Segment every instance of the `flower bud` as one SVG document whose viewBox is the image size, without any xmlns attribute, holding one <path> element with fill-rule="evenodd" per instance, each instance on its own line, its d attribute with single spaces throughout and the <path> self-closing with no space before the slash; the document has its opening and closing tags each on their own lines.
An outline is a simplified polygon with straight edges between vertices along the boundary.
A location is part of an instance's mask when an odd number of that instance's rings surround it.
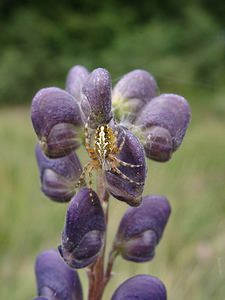
<svg viewBox="0 0 225 300">
<path fill-rule="evenodd" d="M 81 102 L 81 94 L 84 83 L 87 79 L 89 74 L 88 70 L 84 67 L 79 65 L 76 65 L 70 69 L 67 76 L 66 81 L 66 91 L 72 95 L 78 102 Z"/>
<path fill-rule="evenodd" d="M 171 210 L 170 204 L 166 198 L 162 196 L 156 195 L 150 196 L 145 196 L 140 206 L 136 208 L 129 208 L 123 217 L 120 223 L 116 236 L 114 244 L 115 249 L 120 252 L 123 258 L 130 261 L 139 262 L 145 262 L 150 260 L 154 257 L 156 244 L 158 244 L 162 236 L 163 232 L 168 220 Z"/>
<path fill-rule="evenodd" d="M 146 140 L 144 144 L 147 157 L 159 161 L 165 161 L 169 160 L 172 154 L 181 144 L 190 120 L 191 113 L 189 105 L 187 101 L 183 97 L 173 94 L 161 94 L 161 95 L 151 100 L 143 109 L 140 113 L 135 124 L 141 127 Z"/>
<path fill-rule="evenodd" d="M 138 111 L 147 103 L 153 98 L 157 96 L 158 87 L 156 82 L 154 78 L 151 74 L 144 70 L 140 70 L 136 69 L 124 75 L 115 86 L 113 90 L 112 99 L 112 103 L 115 108 L 115 115 L 121 119 L 125 115 L 130 121 L 134 120 Z"/>
<path fill-rule="evenodd" d="M 97 68 L 90 74 L 82 89 L 83 95 L 81 106 L 85 116 L 88 121 L 90 128 L 96 128 L 102 124 L 108 124 L 112 118 L 111 105 L 111 79 L 108 71 L 102 68 Z"/>
<path fill-rule="evenodd" d="M 134 300 L 138 299 L 143 300 L 166 300 L 167 298 L 167 294 L 166 289 L 163 283 L 157 278 L 152 276 L 146 275 L 137 275 L 127 280 L 119 286 L 112 296 L 111 300 Z"/>
<path fill-rule="evenodd" d="M 36 157 L 39 169 L 42 190 L 45 195 L 55 201 L 60 202 L 65 202 L 70 200 L 75 193 L 75 187 L 78 180 L 82 172 L 82 167 L 80 162 L 76 154 L 72 153 L 64 157 L 55 159 L 49 158 L 43 153 L 39 144 L 37 144 L 36 149 Z"/>
<path fill-rule="evenodd" d="M 146 176 L 147 169 L 145 159 L 145 155 L 143 147 L 136 136 L 135 136 L 128 130 L 118 126 L 120 133 L 118 140 L 120 145 L 123 141 L 124 138 L 125 140 L 123 147 L 118 156 L 118 157 L 122 162 L 117 167 L 121 173 L 110 171 L 106 171 L 106 188 L 113 196 L 119 200 L 127 202 L 130 206 L 137 206 L 141 203 L 142 195 L 143 190 Z M 124 163 L 130 164 L 126 166 L 122 165 L 123 161 Z"/>
<path fill-rule="evenodd" d="M 59 157 L 67 154 L 78 147 L 76 127 L 82 123 L 79 105 L 70 94 L 63 90 L 55 87 L 41 89 L 33 98 L 31 110 L 31 117 L 34 129 L 40 141 L 42 148 L 46 155 L 54 157 Z"/>
<path fill-rule="evenodd" d="M 97 195 L 94 191 L 87 188 L 83 188 L 73 197 L 68 207 L 64 230 L 62 236 L 62 244 L 59 248 L 60 254 L 69 266 L 73 268 L 83 268 L 95 261 L 103 246 L 105 229 L 104 213 L 99 199 Z M 92 196 L 89 194 L 92 193 Z"/>
<path fill-rule="evenodd" d="M 43 299 L 47 298 L 49 300 L 82 300 L 82 290 L 80 282 L 78 275 L 75 270 L 70 269 L 64 262 L 61 258 L 59 254 L 55 249 L 51 249 L 43 252 L 37 257 L 35 267 L 36 278 L 38 294 L 40 300 L 43 296 Z"/>
</svg>

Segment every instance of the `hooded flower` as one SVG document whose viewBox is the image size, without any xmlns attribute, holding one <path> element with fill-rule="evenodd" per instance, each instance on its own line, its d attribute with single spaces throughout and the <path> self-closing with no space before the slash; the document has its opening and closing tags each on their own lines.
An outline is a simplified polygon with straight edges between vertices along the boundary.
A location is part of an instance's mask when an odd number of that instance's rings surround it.
<svg viewBox="0 0 225 300">
<path fill-rule="evenodd" d="M 166 289 L 163 283 L 157 278 L 152 276 L 146 275 L 137 275 L 127 280 L 119 286 L 112 296 L 111 300 L 138 300 L 136 299 L 145 300 L 166 300 L 167 298 L 167 294 Z"/>
<path fill-rule="evenodd" d="M 62 243 L 59 247 L 59 252 L 67 264 L 72 268 L 83 268 L 92 263 L 96 260 L 98 255 L 102 248 L 104 240 L 105 230 L 105 223 L 103 210 L 99 199 L 96 193 L 93 191 L 92 199 L 90 199 L 90 190 L 86 188 L 83 188 L 72 198 L 67 211 L 64 230 L 62 236 Z"/>
<path fill-rule="evenodd" d="M 37 292 L 40 297 L 36 298 L 42 300 L 46 299 L 51 300 L 83 300 L 82 289 L 79 277 L 76 271 L 69 268 L 64 262 L 57 251 L 55 249 L 51 249 L 40 253 L 36 259 L 35 270 L 37 286 Z"/>
<path fill-rule="evenodd" d="M 81 176 L 83 180 L 95 170 L 102 170 L 105 188 L 116 198 L 127 203 L 132 206 L 137 206 L 141 203 L 143 190 L 147 172 L 145 157 L 161 161 L 168 160 L 181 143 L 190 119 L 190 110 L 186 100 L 177 95 L 157 96 L 158 88 L 153 76 L 144 70 L 135 70 L 123 76 L 113 89 L 109 72 L 101 67 L 89 73 L 87 69 L 81 66 L 75 66 L 69 71 L 66 81 L 66 91 L 53 87 L 42 89 L 34 96 L 31 111 L 32 122 L 42 150 L 47 156 L 53 159 L 63 157 L 70 154 L 83 144 L 90 158 Z"/>
<path fill-rule="evenodd" d="M 171 209 L 170 205 L 166 197 L 158 195 L 149 195 L 144 197 L 141 205 L 136 208 L 132 207 L 128 209 L 121 220 L 115 239 L 114 244 L 114 248 L 121 254 L 123 258 L 130 261 L 139 262 L 145 262 L 151 260 L 154 256 L 155 252 L 155 248 L 159 242 L 163 234 L 164 229 L 167 223 L 168 219 L 170 215 Z"/>
</svg>

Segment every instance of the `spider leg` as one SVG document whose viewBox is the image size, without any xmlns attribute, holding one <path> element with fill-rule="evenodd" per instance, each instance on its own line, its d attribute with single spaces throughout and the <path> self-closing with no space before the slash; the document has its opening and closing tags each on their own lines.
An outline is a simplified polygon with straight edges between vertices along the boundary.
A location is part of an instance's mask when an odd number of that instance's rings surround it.
<svg viewBox="0 0 225 300">
<path fill-rule="evenodd" d="M 126 131 L 123 129 L 124 134 L 122 140 L 122 141 L 119 146 L 118 148 L 118 152 L 119 154 L 122 150 L 125 143 L 126 137 Z"/>
<path fill-rule="evenodd" d="M 118 133 L 118 129 L 116 129 L 114 133 L 115 137 L 115 142 L 112 148 L 112 153 L 119 154 L 122 150 L 125 143 L 126 137 L 126 132 L 122 127 L 122 129 L 124 133 L 123 138 L 122 136 L 122 140 L 119 146 L 117 145 Z"/>
<path fill-rule="evenodd" d="M 81 186 L 83 181 L 84 181 L 86 175 L 88 175 L 89 181 L 88 179 L 88 183 L 87 185 L 89 189 L 89 195 L 91 199 L 91 203 L 92 202 L 94 206 L 95 203 L 94 202 L 92 190 L 92 171 L 94 167 L 92 164 L 92 161 L 88 163 L 84 166 L 83 172 L 82 172 L 78 181 L 75 187 L 76 188 Z"/>
<path fill-rule="evenodd" d="M 123 173 L 116 167 L 114 166 L 112 170 L 122 177 L 124 179 L 130 182 L 131 183 L 133 183 L 137 185 L 143 185 L 143 183 L 137 182 L 131 179 Z"/>
<path fill-rule="evenodd" d="M 91 159 L 92 158 L 93 158 L 94 155 L 95 157 L 95 152 L 94 148 L 91 147 L 91 140 L 88 130 L 88 122 L 87 124 L 86 122 L 84 131 L 85 137 L 85 146 L 86 150 L 88 153 Z"/>
<path fill-rule="evenodd" d="M 86 174 L 89 167 L 91 163 L 90 161 L 89 163 L 88 163 L 85 165 L 81 174 L 78 181 L 77 182 L 75 186 L 76 188 L 81 186 L 83 182 L 85 179 Z"/>
<path fill-rule="evenodd" d="M 141 167 L 144 165 L 138 165 L 140 164 L 135 165 L 130 163 L 125 162 L 121 160 L 117 157 L 110 155 L 110 156 L 114 161 L 118 163 L 118 165 L 120 165 L 132 168 Z"/>
<path fill-rule="evenodd" d="M 92 190 L 93 192 L 92 185 L 92 173 L 93 167 L 91 167 L 88 173 L 89 180 L 88 184 L 89 190 L 89 195 L 91 199 L 92 204 L 95 205 L 95 201 L 94 200 Z"/>
</svg>

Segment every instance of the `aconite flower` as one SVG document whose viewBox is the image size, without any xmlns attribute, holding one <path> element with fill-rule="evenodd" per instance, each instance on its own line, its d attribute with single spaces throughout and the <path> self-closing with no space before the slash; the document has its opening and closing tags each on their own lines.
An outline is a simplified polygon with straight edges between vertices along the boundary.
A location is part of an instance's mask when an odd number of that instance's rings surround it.
<svg viewBox="0 0 225 300">
<path fill-rule="evenodd" d="M 98 68 L 90 72 L 85 67 L 77 65 L 71 68 L 67 76 L 65 90 L 55 87 L 42 88 L 33 98 L 31 110 L 31 118 L 38 140 L 36 148 L 36 158 L 38 163 L 42 192 L 51 199 L 60 202 L 69 202 L 64 226 L 58 251 L 54 250 L 45 251 L 37 257 L 35 269 L 38 295 L 34 300 L 82 300 L 82 291 L 78 275 L 74 269 L 86 268 L 89 281 L 88 299 L 102 299 L 105 288 L 111 277 L 113 265 L 119 254 L 126 260 L 138 263 L 148 262 L 155 256 L 156 248 L 162 237 L 171 212 L 170 204 L 165 196 L 157 195 L 142 196 L 147 174 L 146 157 L 161 162 L 168 161 L 181 144 L 187 129 L 191 115 L 189 104 L 183 97 L 173 94 L 160 94 L 156 81 L 150 73 L 144 70 L 134 70 L 126 74 L 112 87 L 110 74 L 106 69 Z M 137 275 L 127 280 L 118 287 L 112 296 L 111 300 L 167 300 L 166 286 L 157 278 L 147 275 Z M 109 216 L 109 195 L 130 205 L 121 220 L 114 238 L 113 244 L 107 260 L 106 255 L 106 230 Z M 76 152 L 82 146 L 84 151 Z M 96 185 L 92 180 L 96 177 Z"/>
<path fill-rule="evenodd" d="M 35 270 L 37 286 L 37 291 L 39 296 L 39 300 L 43 299 L 54 300 L 83 300 L 82 290 L 79 278 L 77 272 L 68 267 L 64 262 L 56 249 L 50 249 L 39 254 L 36 259 Z"/>
<path fill-rule="evenodd" d="M 103 211 L 100 201 L 96 193 L 93 191 L 92 199 L 90 196 L 90 190 L 86 188 L 83 188 L 73 197 L 68 207 L 62 238 L 62 243 L 59 247 L 60 254 L 68 265 L 73 268 L 82 268 L 94 262 L 101 250 L 104 242 L 105 228 L 105 223 Z"/>
<path fill-rule="evenodd" d="M 191 114 L 190 107 L 187 101 L 181 96 L 173 94 L 162 94 L 157 97 L 153 98 L 140 112 L 136 119 L 135 124 L 139 127 L 143 134 L 144 140 L 144 145 L 147 157 L 160 162 L 168 161 L 181 144 L 190 120 Z"/>
<path fill-rule="evenodd" d="M 63 157 L 55 158 L 55 159 L 47 157 L 41 149 L 40 145 L 38 143 L 36 146 L 36 159 L 38 164 L 41 184 L 41 188 L 44 194 L 53 200 L 59 202 L 65 202 L 69 201 L 76 191 L 75 188 L 78 180 L 82 172 L 82 167 L 78 157 L 75 152 L 73 152 Z"/>
<path fill-rule="evenodd" d="M 139 207 L 135 208 L 129 208 L 121 219 L 120 223 L 115 239 L 114 244 L 114 248 L 121 254 L 123 258 L 130 261 L 139 262 L 145 262 L 150 260 L 154 257 L 155 253 L 155 248 L 159 242 L 163 234 L 164 229 L 167 223 L 168 219 L 170 215 L 171 209 L 170 205 L 166 197 L 158 195 L 150 195 L 144 197 L 142 203 Z"/>
<path fill-rule="evenodd" d="M 102 170 L 106 190 L 118 199 L 124 201 L 133 206 L 141 204 L 142 194 L 147 173 L 144 148 L 137 137 L 123 125 L 116 121 L 113 113 L 112 104 L 112 87 L 109 72 L 103 68 L 99 68 L 90 73 L 85 68 L 80 66 L 76 66 L 68 73 L 66 84 L 66 91 L 53 87 L 42 89 L 33 98 L 31 113 L 32 122 L 39 141 L 40 146 L 44 155 L 52 159 L 57 159 L 69 155 L 75 151 L 83 141 L 86 150 L 90 157 L 89 165 L 84 168 L 84 173 L 87 168 L 90 173 L 82 174 L 81 178 L 74 185 L 74 193 L 81 180 L 83 182 L 91 182 L 88 178 L 91 172 Z M 53 192 L 44 192 L 56 201 L 57 195 L 52 197 Z M 52 181 L 52 174 L 48 175 L 47 177 Z M 59 201 L 64 197 L 59 194 Z M 67 193 L 71 196 L 71 192 Z"/>
<path fill-rule="evenodd" d="M 120 285 L 114 293 L 111 299 L 112 300 L 167 300 L 167 296 L 166 289 L 163 283 L 157 278 L 152 276 L 146 275 L 138 275 L 131 278 L 130 278 Z"/>
</svg>

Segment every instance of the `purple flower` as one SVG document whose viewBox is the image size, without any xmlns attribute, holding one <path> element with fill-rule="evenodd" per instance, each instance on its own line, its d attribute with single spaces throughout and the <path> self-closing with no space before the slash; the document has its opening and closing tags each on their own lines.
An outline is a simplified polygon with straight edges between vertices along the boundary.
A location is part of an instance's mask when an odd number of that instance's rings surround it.
<svg viewBox="0 0 225 300">
<path fill-rule="evenodd" d="M 137 275 L 127 280 L 119 286 L 112 296 L 111 300 L 138 300 L 136 299 L 145 300 L 166 300 L 167 296 L 166 289 L 163 283 L 157 278 L 152 276 L 146 275 Z"/>
<path fill-rule="evenodd" d="M 136 121 L 136 125 L 140 126 L 141 129 L 144 135 L 145 140 L 144 145 L 147 157 L 159 161 L 166 161 L 170 159 L 172 154 L 181 144 L 190 120 L 191 114 L 190 108 L 188 102 L 182 97 L 177 95 L 171 94 L 161 94 L 161 95 L 152 99 L 142 110 L 138 116 Z"/>
<path fill-rule="evenodd" d="M 72 153 L 63 157 L 55 159 L 49 158 L 44 154 L 39 144 L 37 144 L 36 149 L 36 157 L 39 169 L 40 176 L 41 182 L 41 188 L 44 194 L 48 197 L 55 201 L 61 202 L 65 202 L 70 200 L 75 193 L 75 188 L 78 180 L 82 172 L 82 167 L 80 162 L 76 154 Z"/>
<path fill-rule="evenodd" d="M 139 166 L 137 167 L 126 166 L 122 166 L 118 169 L 127 177 L 120 176 L 116 173 L 110 172 L 106 172 L 106 187 L 109 192 L 116 198 L 123 201 L 127 202 L 130 206 L 137 206 L 141 203 L 142 197 L 141 197 L 143 190 L 146 176 L 147 168 L 146 166 L 144 150 L 137 137 L 130 132 L 126 129 L 124 129 L 125 143 L 123 148 L 119 155 L 120 160 L 134 166 Z"/>
<path fill-rule="evenodd" d="M 83 86 L 82 91 L 82 99 L 81 106 L 85 115 L 86 119 L 88 121 L 90 128 L 96 128 L 100 125 L 108 124 L 112 118 L 111 103 L 111 80 L 110 75 L 108 71 L 102 68 L 97 68 L 90 74 Z"/>
<path fill-rule="evenodd" d="M 132 206 L 136 206 L 140 204 L 146 176 L 146 166 L 144 149 L 137 137 L 126 128 L 116 123 L 113 118 L 112 101 L 111 97 L 112 91 L 111 80 L 108 71 L 102 68 L 95 69 L 90 75 L 85 68 L 80 66 L 75 66 L 70 71 L 67 77 L 66 84 L 66 88 L 67 92 L 57 88 L 48 88 L 40 90 L 35 96 L 32 103 L 31 116 L 34 128 L 40 142 L 41 147 L 47 157 L 54 158 L 64 157 L 68 155 L 79 146 L 79 141 L 83 141 L 90 159 L 86 165 L 80 179 L 77 180 L 77 185 L 83 182 L 90 182 L 89 175 L 94 171 L 102 170 L 106 189 L 116 198 L 120 200 L 125 201 Z M 55 200 L 59 199 L 66 200 L 72 195 L 70 180 L 65 182 L 65 176 L 63 173 L 62 185 L 60 185 L 61 175 L 54 170 L 54 173 L 48 169 L 41 178 L 43 192 Z M 151 90 L 149 84 L 153 83 L 153 79 L 144 71 L 137 71 L 135 76 L 140 83 L 141 88 L 145 85 L 143 82 L 147 82 L 145 92 L 140 94 L 141 100 L 144 104 L 148 97 L 147 93 Z M 81 132 L 80 127 L 82 122 L 86 129 Z M 134 79 L 131 77 L 132 89 Z M 131 92 L 138 97 L 138 93 Z"/>
<path fill-rule="evenodd" d="M 66 92 L 58 88 L 48 88 L 40 90 L 35 96 L 32 103 L 31 116 L 34 128 L 44 152 L 48 157 L 55 158 L 66 156 L 78 148 L 82 141 L 89 156 L 89 160 L 85 167 L 80 179 L 78 179 L 77 186 L 82 182 L 91 182 L 90 177 L 94 171 L 102 170 L 105 186 L 115 198 L 126 202 L 132 206 L 137 206 L 141 203 L 143 190 L 147 171 L 145 160 L 145 155 L 149 158 L 159 161 L 167 161 L 180 145 L 185 134 L 190 118 L 190 108 L 187 102 L 183 97 L 172 94 L 163 94 L 157 97 L 158 89 L 156 82 L 151 74 L 143 70 L 135 70 L 125 74 L 113 89 L 109 72 L 101 67 L 90 73 L 83 66 L 75 66 L 69 71 L 66 81 Z M 87 186 L 91 189 L 91 183 Z"/>
<path fill-rule="evenodd" d="M 67 213 L 64 230 L 62 236 L 62 244 L 59 248 L 60 253 L 68 265 L 73 268 L 82 268 L 94 262 L 102 248 L 104 239 L 105 229 L 105 224 L 103 210 L 96 192 L 92 191 L 92 197 L 90 194 L 90 190 L 86 188 L 82 188 L 71 201 L 68 208 Z"/>
<path fill-rule="evenodd" d="M 115 108 L 115 113 L 117 117 L 122 118 L 127 117 L 130 121 L 134 121 L 137 115 L 141 108 L 146 104 L 153 98 L 157 96 L 158 90 L 157 84 L 153 76 L 148 72 L 144 70 L 133 70 L 123 76 L 115 86 L 113 90 L 112 101 L 113 105 Z"/>
<path fill-rule="evenodd" d="M 168 201 L 165 197 L 157 195 L 152 195 L 150 196 L 145 196 L 140 206 L 136 208 L 129 208 L 123 217 L 121 221 L 116 235 L 114 247 L 117 249 L 124 259 L 131 261 L 138 262 L 145 262 L 151 260 L 154 256 L 155 252 L 155 248 L 159 242 L 162 236 L 163 232 L 168 220 L 171 210 L 170 205 Z"/>
<path fill-rule="evenodd" d="M 83 86 L 87 79 L 89 75 L 89 74 L 88 70 L 84 67 L 82 66 L 76 65 L 70 69 L 67 76 L 66 81 L 66 91 L 71 94 L 78 103 L 81 103 L 82 97 L 82 90 Z"/>
<path fill-rule="evenodd" d="M 82 300 L 82 290 L 80 282 L 78 275 L 75 270 L 70 269 L 64 262 L 61 258 L 59 254 L 56 250 L 52 249 L 53 250 L 44 251 L 37 257 L 35 267 L 38 295 L 49 300 Z M 40 296 L 39 299 L 42 299 Z"/>
<path fill-rule="evenodd" d="M 31 117 L 34 129 L 38 137 L 40 144 L 46 155 L 53 157 L 59 157 L 68 154 L 79 146 L 77 139 L 77 126 L 82 124 L 80 108 L 78 104 L 70 94 L 63 90 L 55 87 L 41 89 L 33 98 L 31 110 Z"/>
</svg>

